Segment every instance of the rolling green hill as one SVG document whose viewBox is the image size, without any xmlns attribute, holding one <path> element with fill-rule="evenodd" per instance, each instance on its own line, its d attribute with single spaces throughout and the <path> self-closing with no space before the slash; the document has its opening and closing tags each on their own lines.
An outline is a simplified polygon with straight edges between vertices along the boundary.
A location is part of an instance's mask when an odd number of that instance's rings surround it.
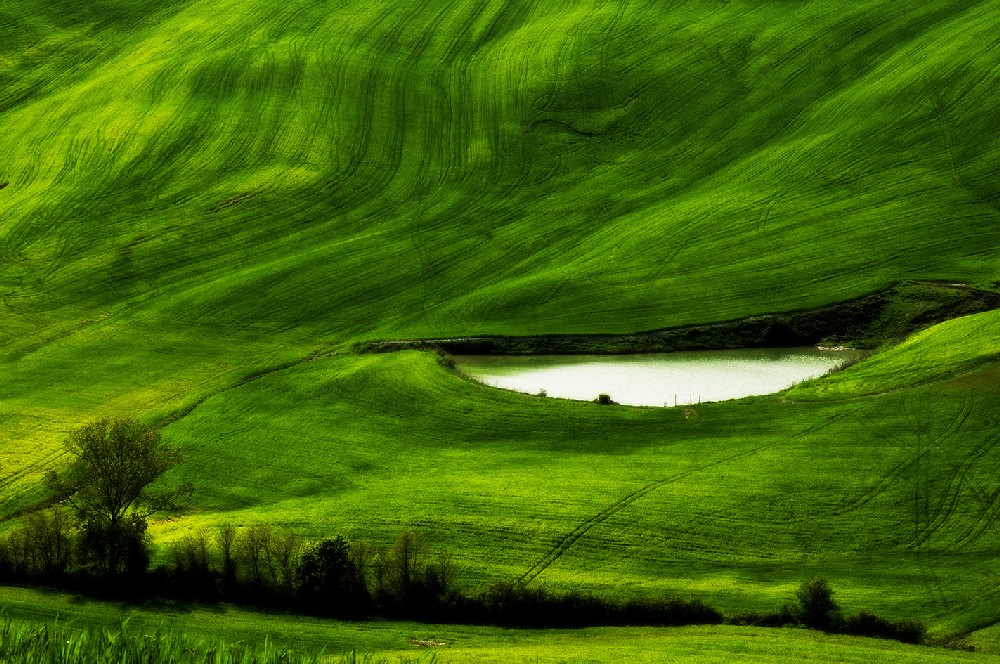
<svg viewBox="0 0 1000 664">
<path fill-rule="evenodd" d="M 169 480 L 190 479 L 200 490 L 192 511 L 155 526 L 161 541 L 215 523 L 268 521 L 314 537 L 336 533 L 387 540 L 402 526 L 415 527 L 458 556 L 470 585 L 527 574 L 538 583 L 618 594 L 699 593 L 728 610 L 773 608 L 805 577 L 827 575 L 848 606 L 925 619 L 937 633 L 975 630 L 998 622 L 997 467 L 1000 317 L 992 312 L 932 327 L 840 374 L 796 387 L 784 395 L 683 411 L 606 408 L 504 393 L 463 381 L 426 354 L 357 355 L 352 344 L 367 340 L 490 334 L 625 333 L 830 305 L 910 279 L 993 286 L 1000 282 L 1000 41 L 1000 1 L 863 2 L 696 0 L 686 2 L 463 0 L 435 3 L 226 0 L 4 0 L 0 15 L 0 512 L 9 523 L 44 497 L 41 475 L 58 464 L 67 431 L 102 415 L 136 415 L 158 426 L 191 457 Z"/>
<path fill-rule="evenodd" d="M 6 307 L 12 316 L 60 310 L 84 315 L 106 307 L 129 319 L 223 327 L 312 325 L 333 336 L 637 330 L 827 303 L 903 278 L 987 281 L 997 278 L 999 187 L 992 176 L 997 154 L 995 7 L 991 2 L 929 3 L 910 10 L 889 3 L 685 2 L 666 10 L 657 3 L 458 2 L 423 7 L 405 3 L 354 3 L 229 1 L 56 3 L 72 10 L 16 0 L 5 4 L 3 57 L 2 246 Z"/>
</svg>

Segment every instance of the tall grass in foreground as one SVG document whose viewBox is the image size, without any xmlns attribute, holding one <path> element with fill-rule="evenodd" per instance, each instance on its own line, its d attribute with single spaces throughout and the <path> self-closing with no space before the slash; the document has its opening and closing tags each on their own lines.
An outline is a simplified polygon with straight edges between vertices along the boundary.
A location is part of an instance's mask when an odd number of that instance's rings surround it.
<svg viewBox="0 0 1000 664">
<path fill-rule="evenodd" d="M 301 654 L 266 640 L 261 645 L 257 645 L 188 638 L 170 629 L 161 628 L 149 633 L 130 628 L 126 620 L 117 628 L 98 627 L 76 628 L 71 624 L 49 623 L 31 623 L 8 620 L 0 626 L 0 660 L 6 664 L 89 664 L 109 662 L 129 664 L 315 664 L 322 661 L 340 664 L 383 664 L 390 660 L 352 653 L 340 656 L 324 656 L 320 654 Z M 435 660 L 434 656 L 398 659 L 401 664 L 407 662 L 429 664 Z"/>
</svg>

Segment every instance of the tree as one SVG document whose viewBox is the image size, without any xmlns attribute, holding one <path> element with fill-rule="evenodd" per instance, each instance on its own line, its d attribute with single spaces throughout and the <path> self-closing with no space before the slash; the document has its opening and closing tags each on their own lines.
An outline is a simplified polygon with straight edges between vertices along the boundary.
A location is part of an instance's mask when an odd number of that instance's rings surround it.
<svg viewBox="0 0 1000 664">
<path fill-rule="evenodd" d="M 384 551 L 375 575 L 376 595 L 384 608 L 425 615 L 427 611 L 435 609 L 452 589 L 457 573 L 457 569 L 451 557 L 443 552 L 433 559 L 423 536 L 408 530 L 401 531 L 392 547 Z"/>
<path fill-rule="evenodd" d="M 56 507 L 50 510 L 35 512 L 28 515 L 20 526 L 14 529 L 2 543 L 3 555 L 10 571 L 19 574 L 54 579 L 64 575 L 70 565 L 72 544 L 69 515 L 64 508 Z"/>
<path fill-rule="evenodd" d="M 171 490 L 157 491 L 150 487 L 168 470 L 184 460 L 180 451 L 164 443 L 158 431 L 132 419 L 104 418 L 72 431 L 65 446 L 72 459 L 69 466 L 62 475 L 50 471 L 49 482 L 61 499 L 69 503 L 76 511 L 82 529 L 81 552 L 105 577 L 117 577 L 126 572 L 144 572 L 148 563 L 146 540 L 146 520 L 153 514 L 173 506 L 176 500 L 194 492 L 188 483 Z"/>
<path fill-rule="evenodd" d="M 384 590 L 402 606 L 406 606 L 412 598 L 416 586 L 422 579 L 428 555 L 427 546 L 422 536 L 409 530 L 400 531 L 394 544 L 385 557 L 386 571 Z"/>
<path fill-rule="evenodd" d="M 368 604 L 367 590 L 349 544 L 341 535 L 334 538 L 326 538 L 308 548 L 302 556 L 298 569 L 299 598 L 314 611 L 329 614 L 346 614 L 363 612 Z"/>
<path fill-rule="evenodd" d="M 235 527 L 230 522 L 220 525 L 215 535 L 215 540 L 219 548 L 221 557 L 222 589 L 225 594 L 232 594 L 237 588 L 237 569 L 236 548 L 237 532 Z"/>
<path fill-rule="evenodd" d="M 831 629 L 840 618 L 840 607 L 833 598 L 834 593 L 825 577 L 802 583 L 796 593 L 799 603 L 798 612 L 800 621 L 805 625 L 814 629 L 827 630 Z"/>
</svg>

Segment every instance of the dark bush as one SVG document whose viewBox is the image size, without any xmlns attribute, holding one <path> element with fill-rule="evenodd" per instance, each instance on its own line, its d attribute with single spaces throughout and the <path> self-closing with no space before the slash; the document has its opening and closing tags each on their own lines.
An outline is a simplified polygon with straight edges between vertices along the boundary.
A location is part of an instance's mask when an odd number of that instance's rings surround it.
<svg viewBox="0 0 1000 664">
<path fill-rule="evenodd" d="M 852 635 L 890 639 L 908 643 L 917 644 L 922 643 L 926 635 L 926 628 L 920 621 L 908 620 L 893 621 L 879 616 L 867 611 L 862 611 L 855 616 L 848 617 L 843 624 L 843 632 Z"/>
<path fill-rule="evenodd" d="M 721 613 L 700 600 L 688 600 L 672 597 L 657 599 L 637 599 L 621 602 L 598 597 L 589 593 L 573 592 L 562 594 L 555 594 L 540 588 L 528 588 L 515 584 L 495 584 L 480 597 L 484 621 L 492 624 L 515 627 L 577 627 L 603 625 L 644 625 L 675 626 L 695 624 L 720 624 L 723 620 Z"/>
<path fill-rule="evenodd" d="M 169 576 L 173 592 L 183 597 L 204 600 L 218 599 L 221 591 L 218 582 L 219 575 L 213 563 L 214 554 L 211 541 L 204 531 L 190 533 L 170 546 L 169 552 L 172 565 Z"/>
<path fill-rule="evenodd" d="M 262 594 L 268 586 L 273 586 L 274 570 L 270 565 L 268 552 L 273 534 L 272 528 L 265 524 L 255 524 L 239 531 L 234 542 L 237 564 L 242 573 L 239 579 L 240 585 L 255 594 Z"/>
<path fill-rule="evenodd" d="M 358 615 L 370 608 L 370 597 L 363 577 L 352 555 L 351 547 L 343 537 L 338 535 L 334 538 L 327 538 L 306 549 L 301 558 L 296 574 L 298 581 L 298 597 L 304 608 L 315 613 L 326 615 Z"/>
<path fill-rule="evenodd" d="M 799 619 L 796 608 L 786 604 L 781 607 L 776 611 L 765 613 L 761 613 L 753 611 L 734 615 L 729 618 L 728 623 L 735 625 L 753 626 L 762 627 L 778 627 L 795 626 L 799 624 Z"/>
<path fill-rule="evenodd" d="M 419 534 L 407 530 L 400 533 L 392 547 L 384 548 L 373 555 L 373 595 L 379 607 L 387 614 L 401 616 L 419 616 L 447 614 L 454 601 L 446 599 L 453 593 L 456 571 L 456 567 L 451 557 L 445 553 L 432 556 L 425 541 Z"/>
<path fill-rule="evenodd" d="M 18 577 L 38 577 L 47 581 L 55 581 L 65 576 L 73 562 L 73 537 L 70 514 L 64 509 L 58 507 L 29 514 L 21 525 L 11 532 L 3 544 L 3 558 L 9 574 Z"/>
<path fill-rule="evenodd" d="M 224 595 L 232 596 L 236 593 L 237 585 L 237 573 L 236 542 L 237 530 L 231 523 L 224 523 L 216 531 L 214 539 L 219 551 L 220 562 L 221 590 Z"/>
<path fill-rule="evenodd" d="M 94 519 L 84 523 L 81 527 L 78 549 L 82 564 L 96 576 L 105 578 L 110 586 L 129 587 L 147 571 L 150 559 L 150 547 L 151 541 L 146 531 L 147 523 L 144 518 L 133 515 L 125 515 L 116 523 L 102 519 Z"/>
<path fill-rule="evenodd" d="M 802 583 L 796 594 L 799 601 L 798 612 L 799 621 L 804 625 L 813 629 L 830 630 L 835 626 L 840 618 L 840 608 L 833 598 L 833 591 L 825 577 Z"/>
</svg>

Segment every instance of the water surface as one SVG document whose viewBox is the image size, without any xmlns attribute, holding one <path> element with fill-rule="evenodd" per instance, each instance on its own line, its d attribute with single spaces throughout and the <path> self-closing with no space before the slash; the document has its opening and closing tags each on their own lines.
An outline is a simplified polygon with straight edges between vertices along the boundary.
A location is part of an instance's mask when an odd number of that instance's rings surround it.
<svg viewBox="0 0 1000 664">
<path fill-rule="evenodd" d="M 548 396 L 582 400 L 595 400 L 602 392 L 621 404 L 643 406 L 665 406 L 684 405 L 774 393 L 807 379 L 818 377 L 843 361 L 860 357 L 860 350 L 822 350 L 812 347 L 783 349 L 753 349 L 608 356 L 455 356 L 458 368 L 467 375 L 489 385 L 534 394 L 544 391 Z"/>
</svg>

